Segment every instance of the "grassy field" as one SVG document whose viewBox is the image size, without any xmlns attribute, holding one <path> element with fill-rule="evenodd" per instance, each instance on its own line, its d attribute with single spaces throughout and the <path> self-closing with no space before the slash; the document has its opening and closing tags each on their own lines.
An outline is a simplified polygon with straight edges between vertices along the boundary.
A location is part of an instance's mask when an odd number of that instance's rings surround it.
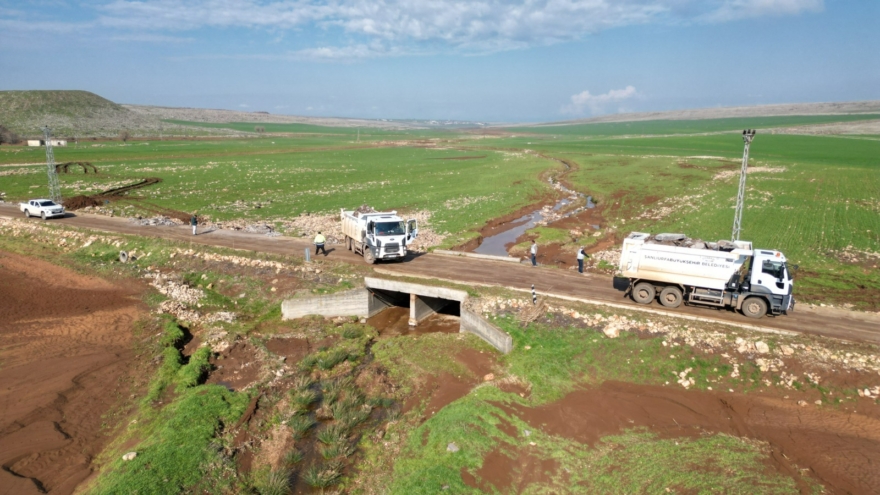
<svg viewBox="0 0 880 495">
<path fill-rule="evenodd" d="M 131 411 L 113 431 L 119 436 L 98 458 L 99 475 L 89 483 L 92 492 L 285 494 L 293 484 L 299 491 L 340 489 L 348 493 L 478 493 L 495 489 L 485 481 L 503 482 L 482 469 L 494 461 L 516 460 L 509 474 L 509 491 L 533 493 L 655 493 L 659 492 L 796 493 L 804 487 L 819 493 L 821 486 L 808 472 L 769 470 L 770 452 L 766 442 L 715 432 L 670 437 L 640 426 L 603 434 L 592 443 L 537 426 L 514 412 L 555 405 L 572 393 L 610 380 L 660 387 L 682 372 L 692 377 L 695 391 L 734 389 L 747 395 L 780 386 L 778 372 L 763 373 L 744 357 L 736 377 L 720 350 L 711 354 L 663 334 L 651 336 L 628 331 L 611 340 L 593 326 L 549 312 L 534 323 L 523 327 L 513 310 L 498 311 L 492 321 L 514 338 L 514 350 L 502 356 L 472 334 L 446 333 L 380 336 L 375 329 L 347 318 L 280 321 L 279 301 L 297 292 L 324 293 L 352 288 L 370 268 L 323 262 L 320 277 L 296 260 L 203 247 L 190 252 L 186 244 L 158 239 L 84 233 L 55 224 L 21 223 L 30 229 L 17 234 L 4 222 L 0 249 L 36 256 L 127 284 L 155 269 L 205 294 L 191 308 L 204 314 L 236 312 L 233 323 L 190 323 L 151 313 L 136 333 L 142 374 L 131 396 Z M 202 347 L 185 355 L 181 348 L 185 330 L 203 341 L 221 325 L 227 341 L 254 349 L 253 362 L 263 370 L 252 387 L 234 392 L 205 382 L 207 373 L 219 372 L 229 353 Z M 467 377 L 460 395 L 430 416 L 424 411 L 431 397 L 419 395 L 429 377 Z M 822 387 L 798 384 L 833 408 L 859 399 L 852 384 L 842 387 L 822 381 Z M 277 338 L 310 339 L 309 352 L 286 362 L 271 350 L 270 341 Z M 488 382 L 457 356 L 464 352 L 483 355 L 496 376 Z M 469 289 L 472 298 L 517 298 L 500 288 Z M 223 256 L 282 263 L 281 271 L 230 261 Z M 168 298 L 150 289 L 143 298 L 153 312 Z M 121 247 L 143 257 L 127 264 L 113 262 Z M 619 316 L 606 309 L 579 305 L 580 314 Z M 248 451 L 256 456 L 250 472 L 244 471 L 237 462 Z M 249 403 L 259 405 L 249 423 L 242 423 Z M 761 336 L 774 349 L 783 343 L 778 336 Z M 731 344 L 737 335 L 718 332 L 718 338 Z M 644 316 L 627 314 L 636 325 L 647 323 Z M 120 460 L 128 450 L 139 453 L 133 461 Z M 515 383 L 519 389 L 505 391 L 504 383 Z"/>
<path fill-rule="evenodd" d="M 118 215 L 151 215 L 149 205 L 198 214 L 213 220 L 278 221 L 306 213 L 329 213 L 367 203 L 377 208 L 431 212 L 434 230 L 450 235 L 449 244 L 473 238 L 487 222 L 552 194 L 541 176 L 560 175 L 577 191 L 592 195 L 600 204 L 607 228 L 621 235 L 633 230 L 683 232 L 693 237 L 714 240 L 730 237 L 742 143 L 738 130 L 744 127 L 776 127 L 871 119 L 877 115 L 848 115 L 617 123 L 519 128 L 489 137 L 467 131 L 416 130 L 412 131 L 362 130 L 359 142 L 356 128 L 333 128 L 299 124 L 265 124 L 266 131 L 286 134 L 251 139 L 86 143 L 56 150 L 56 161 L 91 161 L 102 172 L 96 176 L 76 172 L 61 176 L 63 195 L 90 194 L 148 177 L 161 177 L 163 182 L 132 195 L 139 198 L 110 205 Z M 871 136 L 808 136 L 759 133 L 753 144 L 742 236 L 758 246 L 779 249 L 802 268 L 795 294 L 809 300 L 851 304 L 864 309 L 880 310 L 880 277 L 875 267 L 880 250 L 879 177 L 880 140 Z M 0 190 L 6 200 L 15 201 L 45 194 L 42 148 L 5 147 L 1 148 Z M 254 123 L 206 124 L 180 121 L 174 124 L 249 131 Z M 565 233 L 536 229 L 531 234 L 547 243 Z M 575 169 L 566 173 L 559 162 L 539 157 L 537 153 L 573 162 Z"/>
</svg>

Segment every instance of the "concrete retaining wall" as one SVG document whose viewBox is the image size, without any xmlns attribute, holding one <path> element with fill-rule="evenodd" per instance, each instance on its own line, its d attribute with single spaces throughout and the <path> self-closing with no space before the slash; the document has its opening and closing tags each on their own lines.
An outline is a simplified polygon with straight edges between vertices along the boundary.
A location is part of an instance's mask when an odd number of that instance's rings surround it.
<svg viewBox="0 0 880 495">
<path fill-rule="evenodd" d="M 463 307 L 461 309 L 460 326 L 462 332 L 469 332 L 475 334 L 500 351 L 505 354 L 509 353 L 513 348 L 512 337 L 508 334 L 486 320 L 479 315 Z"/>
<path fill-rule="evenodd" d="M 467 298 L 467 293 L 463 291 L 441 287 L 422 285 L 399 281 L 365 277 L 364 279 L 365 285 L 369 288 L 412 294 L 462 302 Z"/>
<path fill-rule="evenodd" d="M 282 304 L 282 320 L 299 318 L 309 315 L 318 315 L 327 317 L 348 316 L 370 316 L 370 311 L 374 310 L 375 314 L 384 309 L 385 304 L 380 301 L 375 302 L 371 294 L 365 289 L 360 288 L 328 295 L 314 296 L 285 300 Z"/>
<path fill-rule="evenodd" d="M 494 261 L 517 263 L 521 263 L 521 258 L 506 256 L 487 255 L 469 252 L 464 252 L 445 250 L 435 250 L 431 253 L 445 256 L 466 257 Z"/>
</svg>

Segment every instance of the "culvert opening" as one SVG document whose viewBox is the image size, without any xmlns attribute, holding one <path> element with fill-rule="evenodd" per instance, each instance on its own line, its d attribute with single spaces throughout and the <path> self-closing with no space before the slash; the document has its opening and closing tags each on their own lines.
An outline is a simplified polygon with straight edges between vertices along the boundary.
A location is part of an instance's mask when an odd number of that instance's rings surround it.
<svg viewBox="0 0 880 495">
<path fill-rule="evenodd" d="M 408 293 L 379 289 L 369 289 L 372 300 L 371 305 L 373 315 L 368 319 L 368 323 L 379 331 L 380 337 L 390 337 L 402 335 L 414 335 L 430 333 L 459 333 L 460 327 L 461 303 L 457 301 L 423 296 L 414 296 Z"/>
</svg>

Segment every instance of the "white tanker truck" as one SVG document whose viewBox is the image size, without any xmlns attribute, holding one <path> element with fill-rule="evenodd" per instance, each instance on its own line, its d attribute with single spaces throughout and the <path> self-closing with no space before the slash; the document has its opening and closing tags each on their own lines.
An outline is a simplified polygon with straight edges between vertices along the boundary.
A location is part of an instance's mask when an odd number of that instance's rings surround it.
<svg viewBox="0 0 880 495">
<path fill-rule="evenodd" d="M 624 239 L 619 267 L 620 274 L 629 279 L 628 291 L 636 303 L 649 304 L 657 297 L 663 306 L 674 308 L 684 303 L 736 309 L 749 317 L 760 318 L 769 312 L 774 315 L 784 314 L 794 309 L 794 299 L 792 295 L 793 281 L 784 253 L 774 250 L 754 249 L 749 241 L 721 241 L 717 243 L 689 242 L 683 234 L 660 234 L 655 236 L 645 233 L 634 232 Z"/>
<path fill-rule="evenodd" d="M 404 220 L 398 216 L 396 211 L 363 213 L 352 210 L 348 211 L 342 209 L 341 214 L 342 228 L 346 248 L 357 254 L 361 254 L 367 263 L 372 264 L 379 260 L 402 260 L 407 252 L 407 244 L 416 238 L 418 233 L 416 220 Z"/>
</svg>

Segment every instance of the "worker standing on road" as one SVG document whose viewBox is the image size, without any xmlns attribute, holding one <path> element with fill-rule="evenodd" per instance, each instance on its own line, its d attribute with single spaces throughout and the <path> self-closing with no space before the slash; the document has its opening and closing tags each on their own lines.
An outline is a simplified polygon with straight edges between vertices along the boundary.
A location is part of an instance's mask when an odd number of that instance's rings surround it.
<svg viewBox="0 0 880 495">
<path fill-rule="evenodd" d="M 577 256 L 578 268 L 578 272 L 582 274 L 583 273 L 584 263 L 584 259 L 588 257 L 590 257 L 585 253 L 583 245 L 578 249 Z"/>
<path fill-rule="evenodd" d="M 537 245 L 535 240 L 533 240 L 532 243 L 530 250 L 530 254 L 532 265 L 533 267 L 537 265 L 536 261 L 537 251 Z"/>
<path fill-rule="evenodd" d="M 195 235 L 197 234 L 197 228 L 198 222 L 197 217 L 195 213 L 194 212 L 190 220 L 190 223 L 192 227 L 192 234 Z"/>
<path fill-rule="evenodd" d="M 325 238 L 319 230 L 314 240 L 314 243 L 316 247 L 315 254 L 316 256 L 321 250 L 326 258 L 327 254 L 324 246 L 325 242 Z"/>
</svg>

